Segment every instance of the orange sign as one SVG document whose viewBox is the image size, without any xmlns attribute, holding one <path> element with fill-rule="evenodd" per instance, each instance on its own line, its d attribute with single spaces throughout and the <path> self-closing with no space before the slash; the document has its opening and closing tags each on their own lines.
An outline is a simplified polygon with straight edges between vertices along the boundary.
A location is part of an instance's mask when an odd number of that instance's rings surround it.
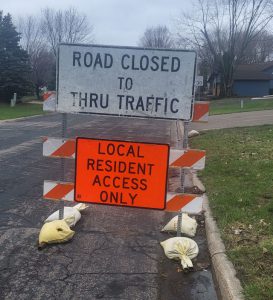
<svg viewBox="0 0 273 300">
<path fill-rule="evenodd" d="M 169 152 L 169 145 L 165 144 L 161 144 L 141 143 L 122 141 L 100 140 L 84 138 L 77 138 L 76 145 L 76 163 L 75 192 L 74 199 L 78 202 L 86 202 L 100 204 L 135 207 L 164 210 L 166 203 L 166 195 Z"/>
</svg>

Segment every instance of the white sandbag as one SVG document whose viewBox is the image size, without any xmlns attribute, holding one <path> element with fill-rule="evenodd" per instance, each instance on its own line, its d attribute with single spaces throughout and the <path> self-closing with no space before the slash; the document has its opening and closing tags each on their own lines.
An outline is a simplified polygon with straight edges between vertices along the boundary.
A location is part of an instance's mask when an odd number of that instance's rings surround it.
<svg viewBox="0 0 273 300">
<path fill-rule="evenodd" d="M 192 268 L 193 266 L 191 259 L 195 258 L 198 255 L 199 251 L 198 244 L 197 246 L 196 242 L 189 238 L 183 237 L 175 237 L 168 239 L 160 243 L 164 250 L 165 255 L 170 259 L 181 260 L 181 264 L 183 268 L 184 269 L 188 268 Z"/>
<path fill-rule="evenodd" d="M 83 203 L 79 203 L 76 205 L 72 207 L 78 210 L 78 211 L 82 211 L 87 208 L 89 207 L 89 206 Z"/>
<path fill-rule="evenodd" d="M 81 216 L 80 210 L 81 211 L 88 207 L 89 206 L 83 203 L 79 203 L 72 207 L 64 207 L 64 218 L 63 218 L 70 227 L 75 226 L 76 223 L 80 220 Z M 48 217 L 44 222 L 45 223 L 47 223 L 55 220 L 59 220 L 59 210 L 57 210 Z"/>
<path fill-rule="evenodd" d="M 81 217 L 81 213 L 76 208 L 72 207 L 64 207 L 64 218 L 63 218 L 70 227 L 75 226 L 75 224 L 79 221 Z M 47 223 L 55 220 L 59 220 L 59 210 L 57 210 L 48 217 L 44 222 L 45 223 Z"/>
<path fill-rule="evenodd" d="M 185 213 L 183 213 L 182 216 L 182 223 L 181 232 L 189 236 L 194 237 L 196 233 L 197 225 L 197 221 L 194 219 L 190 217 Z M 175 216 L 167 223 L 161 231 L 164 232 L 175 232 L 177 231 L 178 217 L 179 216 Z"/>
<path fill-rule="evenodd" d="M 200 135 L 199 134 L 199 132 L 195 130 L 191 130 L 188 134 L 188 137 L 191 138 L 192 137 Z"/>
</svg>

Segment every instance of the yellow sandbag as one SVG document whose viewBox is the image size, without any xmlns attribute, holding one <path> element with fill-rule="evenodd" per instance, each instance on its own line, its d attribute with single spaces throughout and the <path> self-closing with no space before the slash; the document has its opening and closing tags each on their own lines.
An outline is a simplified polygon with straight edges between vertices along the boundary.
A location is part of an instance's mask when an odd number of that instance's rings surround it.
<svg viewBox="0 0 273 300">
<path fill-rule="evenodd" d="M 57 243 L 61 243 L 65 242 L 69 240 L 74 236 L 75 232 L 71 230 L 65 220 L 56 220 L 44 224 L 41 229 L 39 236 L 39 247 L 43 247 L 46 244 Z"/>
</svg>

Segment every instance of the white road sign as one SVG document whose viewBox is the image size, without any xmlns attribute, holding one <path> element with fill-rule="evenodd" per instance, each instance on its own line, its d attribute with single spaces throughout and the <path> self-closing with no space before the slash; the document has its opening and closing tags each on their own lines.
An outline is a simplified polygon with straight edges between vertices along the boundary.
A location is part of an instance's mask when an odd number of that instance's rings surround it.
<svg viewBox="0 0 273 300">
<path fill-rule="evenodd" d="M 203 86 L 203 76 L 196 76 L 195 79 L 195 86 L 201 86 L 199 87 Z"/>
<path fill-rule="evenodd" d="M 167 119 L 175 119 L 190 120 L 192 111 L 192 102 L 196 53 L 192 51 L 136 48 L 132 47 L 120 47 L 93 45 L 60 44 L 59 48 L 57 84 L 57 111 L 71 113 L 88 113 L 142 117 L 149 117 Z"/>
</svg>

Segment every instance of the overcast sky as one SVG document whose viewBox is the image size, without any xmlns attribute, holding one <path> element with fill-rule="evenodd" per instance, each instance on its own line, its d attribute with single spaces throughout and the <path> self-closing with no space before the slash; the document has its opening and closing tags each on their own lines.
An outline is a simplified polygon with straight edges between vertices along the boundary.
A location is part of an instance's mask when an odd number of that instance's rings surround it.
<svg viewBox="0 0 273 300">
<path fill-rule="evenodd" d="M 27 15 L 38 14 L 43 7 L 51 7 L 57 9 L 64 9 L 73 6 L 81 12 L 86 14 L 94 28 L 95 41 L 99 44 L 136 46 L 140 38 L 147 27 L 159 25 L 166 25 L 171 29 L 174 25 L 173 19 L 178 16 L 181 11 L 186 9 L 188 0 L 0 0 L 0 8 L 5 13 L 10 13 L 15 20 L 19 15 Z"/>
</svg>

